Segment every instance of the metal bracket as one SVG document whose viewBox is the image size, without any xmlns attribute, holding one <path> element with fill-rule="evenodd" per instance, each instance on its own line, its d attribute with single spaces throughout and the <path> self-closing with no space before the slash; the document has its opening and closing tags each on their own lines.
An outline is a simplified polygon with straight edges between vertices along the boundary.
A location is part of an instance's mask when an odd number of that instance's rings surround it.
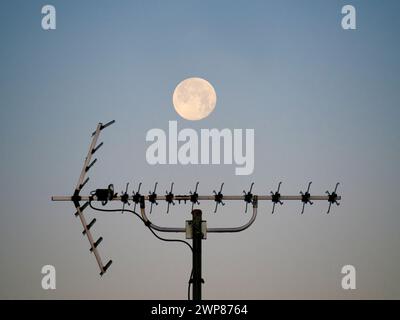
<svg viewBox="0 0 400 320">
<path fill-rule="evenodd" d="M 187 239 L 193 239 L 193 233 L 192 224 L 192 220 L 186 220 L 185 226 L 186 238 Z M 204 220 L 202 220 L 202 229 L 203 239 L 207 239 L 207 222 Z"/>
</svg>

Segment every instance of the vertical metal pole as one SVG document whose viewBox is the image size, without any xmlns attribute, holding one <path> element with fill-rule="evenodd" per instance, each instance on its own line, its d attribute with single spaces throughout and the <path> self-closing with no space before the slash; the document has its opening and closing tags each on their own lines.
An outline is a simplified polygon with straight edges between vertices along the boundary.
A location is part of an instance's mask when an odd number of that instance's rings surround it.
<svg viewBox="0 0 400 320">
<path fill-rule="evenodd" d="M 201 259 L 202 251 L 202 240 L 203 236 L 202 229 L 202 211 L 197 209 L 192 211 L 192 223 L 193 245 L 193 291 L 192 296 L 195 301 L 201 301 L 201 286 L 203 281 L 202 276 L 202 263 Z"/>
</svg>

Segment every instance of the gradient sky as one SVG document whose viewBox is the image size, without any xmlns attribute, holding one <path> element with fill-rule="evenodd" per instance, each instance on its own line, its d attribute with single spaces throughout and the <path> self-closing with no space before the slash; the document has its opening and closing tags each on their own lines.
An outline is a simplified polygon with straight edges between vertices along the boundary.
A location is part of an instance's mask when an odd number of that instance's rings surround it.
<svg viewBox="0 0 400 320">
<path fill-rule="evenodd" d="M 259 217 L 251 228 L 239 234 L 210 234 L 203 245 L 204 297 L 209 299 L 332 298 L 400 298 L 400 214 L 399 210 L 400 152 L 400 90 L 399 1 L 177 1 L 14 1 L 1 1 L 0 8 L 0 298 L 50 298 L 185 299 L 191 264 L 191 254 L 184 245 L 159 242 L 133 215 L 86 213 L 88 220 L 95 215 L 97 219 L 93 234 L 105 238 L 99 248 L 104 261 L 112 258 L 114 262 L 106 275 L 101 279 L 71 203 L 50 202 L 51 195 L 65 195 L 73 192 L 90 140 L 90 134 L 98 122 L 117 121 L 100 136 L 105 145 L 100 152 L 85 192 L 113 183 L 120 192 L 128 181 L 136 186 L 142 180 L 145 193 L 158 181 L 160 195 L 174 180 L 176 193 L 186 193 L 200 180 L 199 193 L 209 194 L 224 181 L 226 194 L 239 194 L 254 181 L 256 194 L 270 193 L 281 180 L 283 194 L 296 194 L 312 180 L 311 193 L 322 194 L 339 180 L 343 202 L 327 216 L 327 203 L 316 203 L 300 216 L 301 203 L 286 203 L 271 216 L 271 203 L 259 204 Z M 178 120 L 178 128 L 251 128 L 255 130 L 255 170 L 251 176 L 234 176 L 234 165 L 150 166 L 145 159 L 147 131 L 153 128 L 167 129 L 169 120 Z M 218 96 L 216 109 L 208 118 L 197 122 L 186 121 L 177 115 L 172 105 L 172 91 L 180 81 L 191 76 L 205 78 L 213 84 Z M 209 226 L 239 225 L 249 218 L 242 203 L 229 203 L 216 214 L 210 214 L 213 204 L 200 203 Z M 164 202 L 153 212 L 152 219 L 157 224 L 181 227 L 190 216 L 189 205 L 175 206 L 167 217 Z M 341 27 L 341 7 L 350 3 L 357 8 L 357 31 L 344 31 Z M 353 264 L 357 270 L 357 290 L 344 292 L 341 287 L 341 266 Z M 57 273 L 57 290 L 45 292 L 41 287 L 41 267 L 47 264 L 55 265 Z M 50 3 L 57 9 L 57 30 L 41 30 L 41 7 Z"/>
</svg>

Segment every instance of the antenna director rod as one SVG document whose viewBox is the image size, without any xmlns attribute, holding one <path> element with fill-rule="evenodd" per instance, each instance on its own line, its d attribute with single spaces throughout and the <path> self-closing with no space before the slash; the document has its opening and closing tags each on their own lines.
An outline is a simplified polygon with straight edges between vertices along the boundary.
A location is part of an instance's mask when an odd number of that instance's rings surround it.
<svg viewBox="0 0 400 320">
<path fill-rule="evenodd" d="M 288 201 L 288 200 L 301 201 L 303 197 L 300 195 L 281 195 L 280 199 Z M 330 196 L 323 195 L 311 195 L 309 200 L 320 201 L 328 201 Z M 190 201 L 192 195 L 174 195 L 173 200 L 182 201 Z M 72 196 L 52 196 L 52 201 L 72 201 Z M 241 196 L 229 195 L 224 195 L 223 198 L 225 200 L 244 200 L 246 196 L 239 195 Z M 80 196 L 80 201 L 99 201 L 95 195 L 91 196 Z M 198 200 L 206 201 L 210 200 L 215 201 L 215 196 L 213 195 L 208 196 L 206 195 L 203 196 L 199 195 Z M 258 200 L 273 200 L 272 195 L 258 195 Z M 121 201 L 122 197 L 120 196 L 114 196 L 112 201 Z M 157 200 L 166 200 L 168 196 L 157 196 Z M 146 201 L 149 201 L 149 195 L 144 196 Z M 129 196 L 128 200 L 133 200 L 133 196 Z M 337 196 L 337 200 L 341 200 L 341 196 Z"/>
</svg>

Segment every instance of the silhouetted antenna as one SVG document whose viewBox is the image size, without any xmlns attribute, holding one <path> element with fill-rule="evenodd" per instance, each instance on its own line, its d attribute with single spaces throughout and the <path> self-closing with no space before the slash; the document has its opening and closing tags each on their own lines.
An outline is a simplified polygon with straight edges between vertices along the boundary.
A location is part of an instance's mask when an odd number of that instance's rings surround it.
<svg viewBox="0 0 400 320">
<path fill-rule="evenodd" d="M 243 191 L 243 195 L 226 195 L 222 193 L 224 182 L 217 193 L 214 189 L 211 195 L 198 195 L 199 182 L 196 182 L 194 191 L 183 195 L 175 195 L 173 191 L 174 183 L 171 183 L 169 191 L 164 195 L 160 196 L 156 194 L 158 183 L 155 183 L 153 191 L 149 191 L 148 195 L 143 195 L 139 192 L 143 183 L 139 183 L 137 191 L 129 195 L 129 183 L 126 184 L 125 191 L 119 195 L 114 192 L 114 185 L 110 184 L 105 189 L 96 189 L 87 195 L 81 195 L 80 192 L 90 179 L 85 175 L 98 160 L 91 160 L 92 155 L 104 144 L 96 145 L 100 132 L 115 121 L 111 121 L 103 126 L 100 122 L 92 136 L 92 141 L 75 189 L 72 196 L 53 196 L 52 201 L 72 201 L 76 209 L 75 216 L 79 217 L 84 229 L 82 233 L 87 236 L 90 244 L 90 251 L 94 253 L 102 276 L 113 262 L 111 260 L 104 266 L 97 249 L 103 238 L 99 236 L 98 241 L 94 241 L 90 231 L 97 219 L 94 219 L 87 225 L 83 212 L 91 202 L 96 201 L 101 202 L 103 206 L 112 201 L 122 202 L 122 209 L 113 211 L 128 211 L 124 206 L 129 205 L 131 200 L 134 204 L 133 212 L 136 213 L 136 205 L 140 203 L 140 216 L 146 226 L 153 230 L 163 232 L 176 232 L 185 233 L 188 239 L 193 239 L 193 297 L 196 301 L 201 299 L 201 286 L 204 281 L 201 277 L 201 240 L 206 239 L 207 233 L 229 233 L 240 232 L 250 227 L 257 218 L 258 201 L 269 201 L 273 202 L 272 213 L 274 213 L 276 204 L 282 205 L 284 201 L 300 201 L 302 205 L 302 215 L 306 204 L 312 205 L 314 201 L 328 201 L 329 205 L 327 213 L 330 212 L 332 203 L 338 205 L 342 197 L 337 194 L 338 182 L 332 192 L 326 191 L 326 195 L 310 195 L 310 188 L 312 182 L 309 182 L 306 192 L 300 191 L 300 195 L 281 195 L 280 190 L 282 182 L 279 182 L 277 190 L 265 195 L 257 195 L 253 194 L 254 181 L 250 186 L 249 192 Z M 247 223 L 239 226 L 227 227 L 208 227 L 206 221 L 202 220 L 202 213 L 199 209 L 194 210 L 194 205 L 199 205 L 201 201 L 215 201 L 214 213 L 216 213 L 219 205 L 225 206 L 227 201 L 244 201 L 246 205 L 245 212 L 247 212 L 249 203 L 252 207 L 252 214 Z M 146 200 L 150 205 L 150 213 L 152 213 L 153 205 L 158 205 L 158 200 L 167 202 L 167 213 L 169 213 L 171 204 L 191 201 L 192 220 L 186 221 L 186 227 L 167 227 L 156 225 L 149 220 L 146 214 Z M 100 211 L 104 209 L 93 208 Z"/>
<path fill-rule="evenodd" d="M 135 205 L 134 206 L 134 210 L 132 211 L 136 211 L 136 205 L 139 203 L 141 195 L 140 193 L 140 189 L 142 184 L 141 181 L 138 186 L 138 189 L 136 193 L 134 192 L 132 193 L 134 193 L 132 198 L 132 202 L 133 201 Z"/>
<path fill-rule="evenodd" d="M 223 200 L 222 188 L 223 190 L 224 183 L 222 183 L 220 189 L 218 193 L 214 190 L 213 193 L 215 194 L 215 198 L 214 199 L 216 203 L 214 213 L 216 213 L 219 205 L 225 206 L 225 203 L 221 200 Z"/>
<path fill-rule="evenodd" d="M 170 204 L 175 205 L 175 202 L 173 201 L 174 197 L 174 194 L 172 193 L 174 184 L 173 182 L 171 183 L 170 192 L 166 191 L 166 197 L 165 201 L 167 202 L 167 213 L 169 213 Z"/>
<path fill-rule="evenodd" d="M 255 182 L 251 183 L 250 189 L 247 193 L 245 192 L 247 191 L 243 190 L 244 195 L 244 199 L 243 200 L 245 201 L 246 205 L 245 209 L 245 213 L 247 213 L 248 208 L 248 204 L 251 203 L 253 198 L 252 189 L 254 185 L 254 183 Z"/>
<path fill-rule="evenodd" d="M 273 202 L 273 206 L 272 213 L 273 214 L 275 210 L 275 206 L 278 202 L 281 205 L 283 205 L 283 202 L 281 200 L 280 187 L 282 183 L 283 182 L 279 182 L 277 191 L 275 193 L 271 191 L 271 201 Z"/>
<path fill-rule="evenodd" d="M 312 182 L 309 182 L 308 187 L 306 192 L 304 194 L 301 190 L 300 193 L 302 195 L 302 199 L 301 201 L 303 202 L 301 214 L 305 213 L 304 212 L 305 205 L 308 203 L 311 205 L 314 203 L 310 201 L 311 194 L 309 193 Z"/>
<path fill-rule="evenodd" d="M 153 192 L 149 191 L 148 201 L 151 203 L 150 214 L 152 213 L 153 205 L 158 205 L 157 198 L 156 190 L 158 183 L 159 182 L 156 182 L 154 188 Z"/>
<path fill-rule="evenodd" d="M 337 200 L 340 200 L 340 196 L 337 195 L 337 189 L 339 185 L 339 183 L 337 183 L 333 192 L 331 193 L 328 192 L 330 191 L 326 191 L 326 192 L 328 195 L 328 199 L 329 205 L 328 209 L 327 214 L 329 214 L 331 207 L 331 206 L 334 202 L 338 207 L 340 204 Z"/>
<path fill-rule="evenodd" d="M 192 191 L 189 192 L 191 196 L 190 197 L 190 201 L 192 202 L 192 206 L 191 210 L 192 212 L 195 204 L 199 205 L 200 204 L 198 200 L 199 198 L 199 196 L 197 192 L 198 187 L 199 183 L 200 182 L 197 182 L 195 188 L 194 192 L 192 194 Z"/>
<path fill-rule="evenodd" d="M 129 200 L 129 195 L 128 193 L 129 181 L 126 185 L 125 192 L 121 191 L 121 200 L 123 204 L 122 211 L 121 213 L 123 213 L 125 209 L 125 206 L 127 203 L 129 207 L 130 205 L 130 204 L 128 200 Z"/>
</svg>

